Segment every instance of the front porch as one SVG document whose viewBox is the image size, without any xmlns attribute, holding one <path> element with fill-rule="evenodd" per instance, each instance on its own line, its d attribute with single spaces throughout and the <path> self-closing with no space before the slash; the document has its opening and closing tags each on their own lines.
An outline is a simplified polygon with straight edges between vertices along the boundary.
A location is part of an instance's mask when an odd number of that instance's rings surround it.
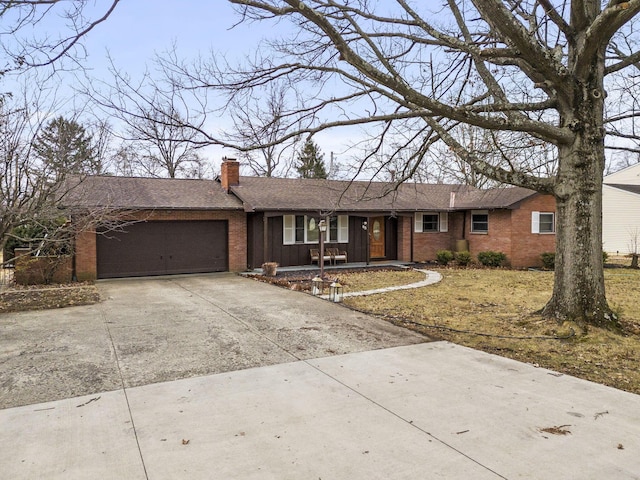
<svg viewBox="0 0 640 480">
<path fill-rule="evenodd" d="M 354 270 L 370 268 L 391 267 L 407 267 L 412 265 L 415 263 L 396 260 L 383 260 L 381 261 L 360 262 L 342 263 L 335 265 L 324 264 L 324 269 L 325 273 L 331 271 Z M 320 266 L 313 264 L 304 264 L 306 265 L 284 266 L 276 268 L 278 272 L 286 273 L 291 272 L 309 272 L 309 275 L 320 272 Z M 262 274 L 262 268 L 256 268 L 247 272 L 243 272 L 242 275 L 251 275 Z"/>
</svg>

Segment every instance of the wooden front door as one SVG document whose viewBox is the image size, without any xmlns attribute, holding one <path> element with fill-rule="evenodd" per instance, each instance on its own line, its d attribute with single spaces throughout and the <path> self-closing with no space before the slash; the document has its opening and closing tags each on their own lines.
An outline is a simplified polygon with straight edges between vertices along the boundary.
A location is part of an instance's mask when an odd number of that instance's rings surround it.
<svg viewBox="0 0 640 480">
<path fill-rule="evenodd" d="M 370 258 L 383 258 L 386 256 L 385 251 L 385 217 L 375 217 L 371 219 L 369 240 L 370 242 Z"/>
</svg>

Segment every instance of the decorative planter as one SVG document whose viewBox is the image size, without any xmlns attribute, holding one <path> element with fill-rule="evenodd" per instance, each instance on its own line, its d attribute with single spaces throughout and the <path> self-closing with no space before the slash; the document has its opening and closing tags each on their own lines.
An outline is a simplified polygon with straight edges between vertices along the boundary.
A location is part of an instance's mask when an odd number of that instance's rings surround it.
<svg viewBox="0 0 640 480">
<path fill-rule="evenodd" d="M 263 275 L 272 277 L 277 275 L 277 268 L 279 264 L 275 262 L 266 262 L 262 264 Z"/>
</svg>

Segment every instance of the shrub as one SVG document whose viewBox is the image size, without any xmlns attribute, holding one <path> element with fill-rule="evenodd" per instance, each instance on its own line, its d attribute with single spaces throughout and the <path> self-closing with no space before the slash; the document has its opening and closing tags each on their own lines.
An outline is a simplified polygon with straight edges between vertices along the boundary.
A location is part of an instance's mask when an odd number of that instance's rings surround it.
<svg viewBox="0 0 640 480">
<path fill-rule="evenodd" d="M 477 254 L 478 260 L 482 265 L 490 267 L 497 267 L 501 266 L 506 259 L 506 255 L 502 252 L 488 251 L 484 251 Z"/>
<path fill-rule="evenodd" d="M 455 255 L 455 259 L 459 266 L 468 266 L 472 261 L 472 257 L 469 251 L 462 251 L 460 252 L 456 252 Z"/>
<path fill-rule="evenodd" d="M 555 266 L 555 252 L 543 252 L 541 255 L 542 264 L 545 269 L 553 270 Z"/>
<path fill-rule="evenodd" d="M 552 270 L 555 268 L 555 252 L 545 252 L 541 254 L 542 263 L 544 268 Z M 603 251 L 603 263 L 607 262 L 609 256 L 607 252 Z"/>
<path fill-rule="evenodd" d="M 443 265 L 448 265 L 454 258 L 454 253 L 448 250 L 439 250 L 436 254 L 436 258 L 437 262 Z"/>
</svg>

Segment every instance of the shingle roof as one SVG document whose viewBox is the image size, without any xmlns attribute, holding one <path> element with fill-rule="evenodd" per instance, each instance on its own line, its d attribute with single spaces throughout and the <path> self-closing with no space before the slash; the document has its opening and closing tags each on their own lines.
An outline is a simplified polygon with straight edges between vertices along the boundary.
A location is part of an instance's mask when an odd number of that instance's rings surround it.
<svg viewBox="0 0 640 480">
<path fill-rule="evenodd" d="M 483 190 L 477 189 L 469 191 L 465 194 L 456 199 L 455 204 L 456 209 L 462 209 L 479 208 L 486 209 L 511 208 L 523 200 L 537 193 L 535 191 L 519 187 L 498 187 L 488 190 Z"/>
<path fill-rule="evenodd" d="M 331 180 L 252 177 L 240 177 L 239 185 L 231 187 L 231 191 L 243 201 L 246 211 L 307 211 L 394 211 L 398 212 L 479 208 L 508 208 L 527 197 L 534 195 L 534 191 L 521 188 L 502 188 L 490 190 L 481 190 L 463 185 L 406 183 L 396 187 L 392 184 L 377 182 L 355 182 Z M 452 203 L 452 193 L 455 197 Z"/>
<path fill-rule="evenodd" d="M 619 189 L 632 193 L 640 195 L 640 185 L 622 184 L 605 184 L 605 185 Z"/>
<path fill-rule="evenodd" d="M 393 185 L 379 182 L 355 182 L 332 180 L 253 177 L 241 177 L 239 185 L 231 187 L 231 191 L 244 201 L 246 211 L 309 210 L 346 211 L 412 211 L 418 208 L 441 209 L 448 208 L 450 192 L 460 190 L 460 185 L 423 185 L 412 184 L 400 185 L 395 191 Z"/>
<path fill-rule="evenodd" d="M 66 194 L 61 203 L 81 207 L 101 207 L 135 209 L 188 209 L 266 211 L 383 212 L 403 212 L 477 209 L 510 208 L 536 192 L 526 189 L 513 187 L 484 190 L 457 184 L 433 184 L 405 183 L 398 186 L 388 183 L 380 182 L 254 177 L 240 177 L 239 185 L 230 187 L 233 194 L 227 194 L 218 181 L 202 180 L 100 176 L 89 176 L 81 179 L 73 179 L 77 184 Z"/>
<path fill-rule="evenodd" d="M 233 195 L 228 194 L 224 191 L 219 182 L 212 180 L 171 179 L 161 178 L 145 178 L 106 176 L 90 176 L 79 179 L 75 178 L 71 180 L 73 187 L 69 188 L 61 203 L 81 207 L 100 207 L 138 209 L 216 209 L 235 210 L 242 209 L 242 203 Z"/>
</svg>

